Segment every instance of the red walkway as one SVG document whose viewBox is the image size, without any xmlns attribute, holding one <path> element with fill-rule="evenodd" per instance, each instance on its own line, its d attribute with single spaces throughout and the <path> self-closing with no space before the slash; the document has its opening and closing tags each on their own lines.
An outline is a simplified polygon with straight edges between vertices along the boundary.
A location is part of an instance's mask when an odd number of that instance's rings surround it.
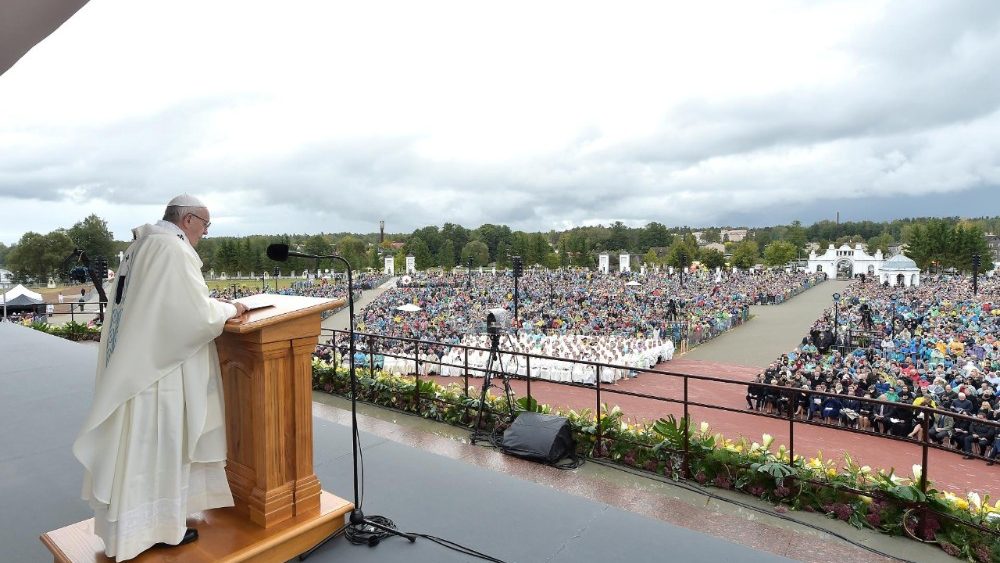
<svg viewBox="0 0 1000 563">
<path fill-rule="evenodd" d="M 910 476 L 912 465 L 921 463 L 922 449 L 917 445 L 829 428 L 795 424 L 795 454 L 813 458 L 821 450 L 824 458 L 840 462 L 847 451 L 861 464 L 879 468 L 894 467 L 900 476 Z M 745 411 L 745 385 L 689 380 L 689 401 L 738 409 L 744 412 L 729 412 L 691 406 L 692 423 L 709 422 L 713 432 L 720 432 L 730 439 L 743 436 L 757 442 L 765 432 L 775 437 L 774 447 L 789 443 L 789 424 L 787 420 L 778 420 L 752 415 Z M 629 396 L 616 393 L 623 391 L 679 400 L 683 399 L 683 377 L 645 373 L 636 378 L 624 380 L 612 385 L 602 385 L 602 402 L 620 406 L 630 420 L 636 422 L 653 420 L 673 414 L 679 418 L 683 412 L 682 405 L 653 399 Z M 928 464 L 928 477 L 935 488 L 963 495 L 969 491 L 988 493 L 995 498 L 1000 492 L 1000 464 L 990 467 L 980 460 L 963 460 L 960 454 L 930 449 Z M 531 386 L 532 396 L 541 403 L 560 408 L 597 408 L 595 389 L 574 387 L 534 380 Z M 757 368 L 679 358 L 659 365 L 658 369 L 676 373 L 717 377 L 749 382 L 757 372 Z M 526 395 L 526 384 L 522 381 L 511 381 L 518 396 Z M 432 377 L 441 384 L 461 382 L 461 378 L 448 377 Z M 478 388 L 482 380 L 470 377 L 470 385 Z"/>
</svg>

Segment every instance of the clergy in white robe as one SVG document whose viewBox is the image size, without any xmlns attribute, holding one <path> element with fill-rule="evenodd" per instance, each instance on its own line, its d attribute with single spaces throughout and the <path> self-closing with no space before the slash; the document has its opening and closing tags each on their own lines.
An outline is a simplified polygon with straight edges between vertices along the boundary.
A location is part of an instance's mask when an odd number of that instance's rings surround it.
<svg viewBox="0 0 1000 563">
<path fill-rule="evenodd" d="M 224 468 L 227 452 L 219 362 L 214 342 L 228 320 L 242 315 L 246 307 L 211 299 L 201 272 L 202 263 L 194 247 L 207 232 L 211 217 L 203 204 L 190 196 L 179 196 L 168 205 L 164 220 L 133 229 L 135 239 L 124 254 L 112 292 L 99 350 L 93 404 L 72 450 L 84 467 L 83 495 L 95 512 L 95 532 L 105 543 L 105 553 L 119 561 L 130 559 L 157 543 L 178 544 L 185 537 L 188 514 L 234 504 Z"/>
</svg>

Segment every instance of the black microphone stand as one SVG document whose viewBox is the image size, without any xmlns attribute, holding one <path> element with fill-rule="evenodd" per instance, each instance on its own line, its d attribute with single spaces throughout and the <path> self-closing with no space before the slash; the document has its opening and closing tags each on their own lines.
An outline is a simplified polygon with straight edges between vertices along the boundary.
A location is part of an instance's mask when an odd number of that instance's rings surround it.
<svg viewBox="0 0 1000 563">
<path fill-rule="evenodd" d="M 348 283 L 349 324 L 350 334 L 349 346 L 350 362 L 352 441 L 353 466 L 354 509 L 350 512 L 348 527 L 358 528 L 364 526 L 379 530 L 385 533 L 404 537 L 412 543 L 416 541 L 416 536 L 383 525 L 365 517 L 360 505 L 358 460 L 359 456 L 359 435 L 357 419 L 357 380 L 355 368 L 355 342 L 354 305 L 352 267 L 346 259 L 338 255 L 318 256 L 305 255 L 304 257 L 314 257 L 318 261 L 323 258 L 327 258 L 341 261 L 346 266 Z M 299 556 L 299 561 L 303 561 L 328 542 L 341 534 L 346 527 L 335 532 L 310 549 Z M 304 256 L 298 253 L 289 252 L 288 255 Z M 369 541 L 370 546 L 376 545 L 378 541 Z"/>
</svg>

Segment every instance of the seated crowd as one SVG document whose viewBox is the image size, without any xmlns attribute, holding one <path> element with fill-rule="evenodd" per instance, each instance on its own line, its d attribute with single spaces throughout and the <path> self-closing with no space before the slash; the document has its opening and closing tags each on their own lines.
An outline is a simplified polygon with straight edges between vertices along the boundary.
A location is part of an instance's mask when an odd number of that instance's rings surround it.
<svg viewBox="0 0 1000 563">
<path fill-rule="evenodd" d="M 762 295 L 785 295 L 817 282 L 822 276 L 793 273 L 725 274 L 719 278 L 707 271 L 685 276 L 683 287 L 678 275 L 649 272 L 645 275 L 600 275 L 588 270 L 566 270 L 548 273 L 529 272 L 519 280 L 518 340 L 503 341 L 501 349 L 575 360 L 584 360 L 646 369 L 673 357 L 674 342 L 728 329 L 746 318 L 748 304 Z M 388 290 L 364 309 L 357 324 L 357 331 L 440 343 L 423 347 L 414 361 L 414 344 L 401 339 L 382 351 L 385 370 L 412 373 L 415 360 L 420 362 L 420 373 L 458 376 L 442 364 L 462 364 L 463 352 L 456 344 L 489 347 L 484 335 L 487 312 L 496 306 L 508 310 L 513 320 L 513 279 L 508 275 L 436 275 L 418 274 L 409 278 L 404 286 Z M 552 359 L 552 366 L 541 360 L 532 363 L 532 376 L 561 381 L 595 383 L 596 370 Z M 636 373 L 632 370 L 609 369 L 601 372 L 601 382 L 613 382 Z M 484 351 L 470 358 L 471 367 L 485 367 L 486 355 Z M 526 366 L 503 362 L 509 373 L 525 374 Z M 404 304 L 416 305 L 420 310 L 410 312 L 398 310 Z M 389 358 L 395 355 L 406 357 L 398 362 Z"/>
<path fill-rule="evenodd" d="M 347 287 L 346 278 L 339 276 L 335 278 L 326 278 L 303 280 L 298 280 L 292 283 L 290 287 L 274 291 L 273 283 L 267 286 L 266 292 L 274 294 L 303 296 L 336 299 L 347 297 Z M 264 293 L 264 288 L 260 285 L 238 285 L 234 284 L 223 288 L 212 290 L 209 295 L 214 298 L 227 299 L 234 299 Z M 386 281 L 388 277 L 379 273 L 355 273 L 353 277 L 352 284 L 354 288 L 356 298 L 360 296 L 361 291 L 374 289 Z"/>
<path fill-rule="evenodd" d="M 831 424 L 922 441 L 925 424 L 930 441 L 963 452 L 966 458 L 982 456 L 992 465 L 1000 453 L 1000 432 L 990 421 L 1000 421 L 1000 405 L 997 394 L 1000 384 L 1000 311 L 1000 278 L 981 279 L 979 295 L 973 295 L 969 276 L 936 276 L 924 280 L 918 287 L 888 287 L 871 281 L 855 283 L 844 293 L 836 313 L 825 313 L 798 347 L 777 359 L 748 386 L 747 407 L 782 416 L 791 415 Z M 927 420 L 910 405 L 935 409 Z M 959 418 L 953 415 L 964 415 L 975 419 Z"/>
</svg>

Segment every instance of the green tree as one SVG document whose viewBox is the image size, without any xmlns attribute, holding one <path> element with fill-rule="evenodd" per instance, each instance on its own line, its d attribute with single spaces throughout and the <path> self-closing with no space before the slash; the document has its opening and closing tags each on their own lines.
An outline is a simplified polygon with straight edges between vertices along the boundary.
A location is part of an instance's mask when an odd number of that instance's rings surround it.
<svg viewBox="0 0 1000 563">
<path fill-rule="evenodd" d="M 505 241 L 501 241 L 497 247 L 496 254 L 494 258 L 496 266 L 499 269 L 507 268 L 511 266 L 511 256 L 513 256 L 512 249 L 509 243 Z"/>
<path fill-rule="evenodd" d="M 468 265 L 471 258 L 473 268 L 489 265 L 490 261 L 489 247 L 483 242 L 478 240 L 472 240 L 463 247 L 461 254 L 461 259 L 462 265 Z"/>
<path fill-rule="evenodd" d="M 94 214 L 92 214 L 81 221 L 74 224 L 67 233 L 77 248 L 84 250 L 91 260 L 101 257 L 111 259 L 114 254 L 115 243 L 112 233 L 108 230 L 106 221 Z"/>
<path fill-rule="evenodd" d="M 405 246 L 406 253 L 415 257 L 415 264 L 417 269 L 426 269 L 435 265 L 435 261 L 430 249 L 425 241 L 421 238 L 417 236 L 411 236 Z"/>
<path fill-rule="evenodd" d="M 700 260 L 707 268 L 712 269 L 720 267 L 724 267 L 726 263 L 724 254 L 718 250 L 709 248 L 707 249 L 703 249 L 700 254 Z"/>
<path fill-rule="evenodd" d="M 490 262 L 497 261 L 499 258 L 498 254 L 500 245 L 505 244 L 508 249 L 511 242 L 512 236 L 510 228 L 504 225 L 484 224 L 471 233 L 473 239 L 478 240 L 486 244 L 490 253 Z"/>
<path fill-rule="evenodd" d="M 471 231 L 462 226 L 451 223 L 445 223 L 441 230 L 442 245 L 446 239 L 452 242 L 453 255 L 450 263 L 457 264 L 460 257 L 460 252 L 471 239 Z M 440 248 L 438 252 L 440 254 Z"/>
<path fill-rule="evenodd" d="M 607 249 L 612 250 L 619 250 L 630 251 L 631 249 L 629 233 L 629 228 L 620 221 L 616 221 L 611 228 L 611 236 L 607 244 Z"/>
<path fill-rule="evenodd" d="M 643 263 L 650 267 L 657 264 L 658 261 L 655 252 L 652 250 L 648 250 L 643 256 Z"/>
<path fill-rule="evenodd" d="M 354 269 L 360 269 L 364 268 L 367 261 L 366 257 L 367 243 L 353 235 L 348 235 L 340 238 L 336 244 L 336 252 L 350 263 Z M 339 271 L 345 271 L 342 263 L 338 261 L 333 261 L 333 266 Z"/>
<path fill-rule="evenodd" d="M 11 248 L 4 244 L 5 243 L 0 243 L 0 266 L 6 266 L 6 258 Z"/>
<path fill-rule="evenodd" d="M 451 239 L 444 239 L 439 249 L 437 257 L 437 264 L 445 270 L 449 271 L 456 266 L 454 244 Z"/>
<path fill-rule="evenodd" d="M 759 256 L 759 250 L 756 242 L 751 240 L 745 240 L 735 245 L 731 259 L 732 266 L 745 269 L 753 267 L 757 263 Z"/>
<path fill-rule="evenodd" d="M 213 267 L 218 275 L 224 272 L 231 273 L 235 273 L 238 262 L 237 248 L 234 239 L 226 238 L 221 240 L 217 240 L 213 262 Z"/>
<path fill-rule="evenodd" d="M 763 257 L 765 265 L 772 267 L 783 266 L 796 259 L 798 250 L 792 242 L 784 241 L 773 241 L 764 248 Z"/>
<path fill-rule="evenodd" d="M 63 262 L 71 253 L 76 246 L 64 230 L 57 230 L 45 235 L 33 232 L 28 232 L 23 235 L 17 244 L 12 247 L 7 256 L 7 265 L 17 282 L 26 282 L 45 283 L 50 276 L 58 278 L 63 277 L 66 272 L 62 271 Z"/>
<path fill-rule="evenodd" d="M 669 249 L 666 260 L 668 265 L 675 267 L 688 267 L 693 261 L 698 259 L 699 254 L 698 249 L 696 244 L 692 244 L 690 240 L 685 240 L 685 238 L 676 238 Z"/>
<path fill-rule="evenodd" d="M 895 242 L 891 234 L 884 230 L 882 233 L 868 240 L 867 247 L 868 253 L 874 255 L 877 251 L 882 250 L 883 256 L 888 257 L 888 253 L 889 247 L 893 245 Z"/>
<path fill-rule="evenodd" d="M 800 221 L 796 220 L 785 230 L 784 240 L 792 244 L 797 251 L 804 250 L 808 239 L 807 230 L 802 226 Z"/>
<path fill-rule="evenodd" d="M 671 244 L 673 236 L 669 232 L 663 224 L 656 222 L 650 222 L 638 232 L 638 250 L 644 252 L 654 247 L 667 247 Z"/>
<path fill-rule="evenodd" d="M 702 241 L 706 243 L 716 243 L 720 242 L 720 230 L 716 229 L 707 229 L 702 232 Z"/>
</svg>

